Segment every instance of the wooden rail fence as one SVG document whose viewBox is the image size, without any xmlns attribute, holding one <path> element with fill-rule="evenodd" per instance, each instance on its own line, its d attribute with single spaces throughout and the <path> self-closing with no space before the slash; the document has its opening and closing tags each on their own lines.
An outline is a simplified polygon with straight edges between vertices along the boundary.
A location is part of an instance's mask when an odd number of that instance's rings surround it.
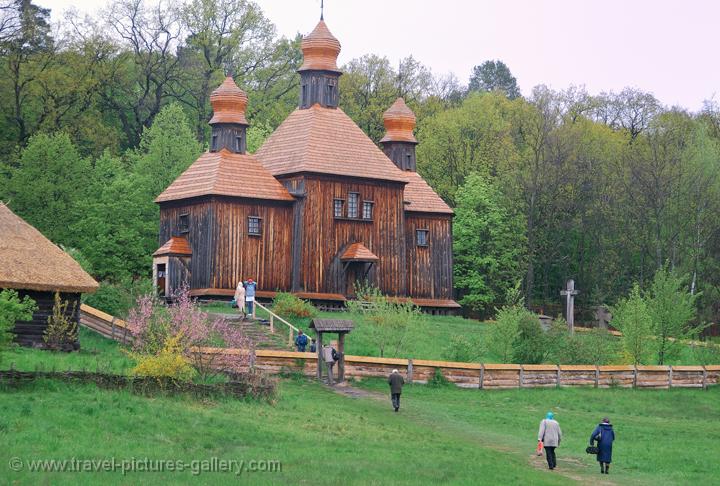
<svg viewBox="0 0 720 486">
<path fill-rule="evenodd" d="M 720 383 L 720 365 L 696 366 L 634 366 L 628 365 L 606 366 L 582 365 L 534 365 L 469 363 L 397 358 L 383 358 L 345 355 L 345 378 L 387 377 L 393 369 L 398 369 L 410 383 L 428 383 L 439 369 L 447 381 L 464 388 L 494 389 L 583 386 L 601 388 L 615 387 L 648 389 L 693 388 L 703 389 Z M 287 372 L 297 372 L 312 377 L 317 374 L 317 354 L 308 353 L 268 350 L 256 350 L 253 366 L 272 374 Z M 81 324 L 109 338 L 125 343 L 130 343 L 132 338 L 125 322 L 83 304 L 81 308 Z M 221 360 L 223 355 L 230 356 L 244 351 L 235 349 L 217 348 L 203 348 L 202 352 Z"/>
</svg>

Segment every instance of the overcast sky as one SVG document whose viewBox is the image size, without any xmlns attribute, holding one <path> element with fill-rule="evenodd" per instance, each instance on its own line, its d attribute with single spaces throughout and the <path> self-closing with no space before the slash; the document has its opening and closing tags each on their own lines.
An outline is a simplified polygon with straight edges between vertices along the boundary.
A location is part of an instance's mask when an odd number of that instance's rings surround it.
<svg viewBox="0 0 720 486">
<path fill-rule="evenodd" d="M 712 0 L 441 0 L 325 0 L 325 21 L 342 45 L 340 64 L 369 52 L 386 56 L 394 63 L 410 54 L 437 73 L 453 72 L 465 85 L 473 66 L 489 59 L 502 59 L 515 75 L 525 95 L 537 84 L 546 84 L 555 89 L 564 89 L 571 85 L 585 85 L 591 94 L 632 86 L 651 92 L 666 105 L 679 105 L 694 111 L 701 109 L 703 99 L 720 98 L 720 70 L 717 33 L 720 17 L 720 1 Z M 320 0 L 256 0 L 282 35 L 310 32 L 319 19 Z M 109 0 L 34 0 L 40 5 L 53 9 L 53 17 L 58 18 L 70 5 L 92 14 Z"/>
</svg>

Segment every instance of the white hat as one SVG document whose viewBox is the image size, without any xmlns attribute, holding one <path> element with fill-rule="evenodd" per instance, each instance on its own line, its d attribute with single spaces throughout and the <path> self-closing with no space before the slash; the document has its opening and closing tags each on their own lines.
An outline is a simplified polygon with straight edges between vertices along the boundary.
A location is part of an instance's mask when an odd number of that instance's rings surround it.
<svg viewBox="0 0 720 486">
<path fill-rule="evenodd" d="M 398 370 L 397 369 L 393 369 L 392 372 L 393 373 L 398 373 Z"/>
</svg>

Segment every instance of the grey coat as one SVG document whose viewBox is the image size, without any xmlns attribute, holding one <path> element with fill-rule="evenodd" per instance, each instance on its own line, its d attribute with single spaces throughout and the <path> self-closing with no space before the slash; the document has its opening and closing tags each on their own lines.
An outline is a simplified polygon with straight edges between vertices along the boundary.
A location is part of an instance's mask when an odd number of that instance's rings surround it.
<svg viewBox="0 0 720 486">
<path fill-rule="evenodd" d="M 558 422 L 553 419 L 543 419 L 540 424 L 538 435 L 538 440 L 543 442 L 544 447 L 558 447 L 562 438 L 562 432 Z"/>
</svg>

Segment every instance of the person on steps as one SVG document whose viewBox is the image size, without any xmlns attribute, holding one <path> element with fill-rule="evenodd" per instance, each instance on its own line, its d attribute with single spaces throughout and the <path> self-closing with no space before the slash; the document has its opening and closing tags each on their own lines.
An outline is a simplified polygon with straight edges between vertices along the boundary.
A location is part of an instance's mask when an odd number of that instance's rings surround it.
<svg viewBox="0 0 720 486">
<path fill-rule="evenodd" d="M 317 349 L 316 339 L 312 337 L 310 347 L 310 352 L 314 353 L 318 350 Z"/>
<path fill-rule="evenodd" d="M 239 311 L 241 313 L 243 320 L 245 317 L 245 290 L 243 282 L 239 281 L 237 285 L 236 291 L 234 295 L 234 298 Z"/>
<path fill-rule="evenodd" d="M 392 404 L 395 412 L 398 412 L 400 407 L 400 398 L 402 390 L 404 383 L 404 379 L 399 373 L 397 369 L 394 369 L 388 378 L 388 383 L 390 387 Z"/>
<path fill-rule="evenodd" d="M 612 458 L 612 446 L 615 439 L 615 434 L 608 417 L 604 417 L 599 425 L 593 431 L 590 438 L 590 445 L 592 446 L 593 442 L 597 442 L 598 451 L 597 460 L 600 464 L 601 474 L 609 474 L 609 468 Z"/>
<path fill-rule="evenodd" d="M 546 457 L 549 469 L 552 470 L 556 468 L 556 459 L 555 450 L 559 445 L 562 438 L 562 432 L 558 422 L 554 418 L 553 412 L 548 412 L 545 419 L 541 421 L 538 434 L 538 442 L 542 442 L 546 452 Z"/>
<path fill-rule="evenodd" d="M 304 334 L 302 330 L 298 330 L 298 335 L 295 339 L 295 344 L 298 352 L 305 352 L 308 340 L 307 336 Z"/>
<path fill-rule="evenodd" d="M 254 318 L 254 306 L 256 290 L 256 284 L 251 277 L 244 284 L 245 289 L 245 293 L 246 313 Z"/>
</svg>

